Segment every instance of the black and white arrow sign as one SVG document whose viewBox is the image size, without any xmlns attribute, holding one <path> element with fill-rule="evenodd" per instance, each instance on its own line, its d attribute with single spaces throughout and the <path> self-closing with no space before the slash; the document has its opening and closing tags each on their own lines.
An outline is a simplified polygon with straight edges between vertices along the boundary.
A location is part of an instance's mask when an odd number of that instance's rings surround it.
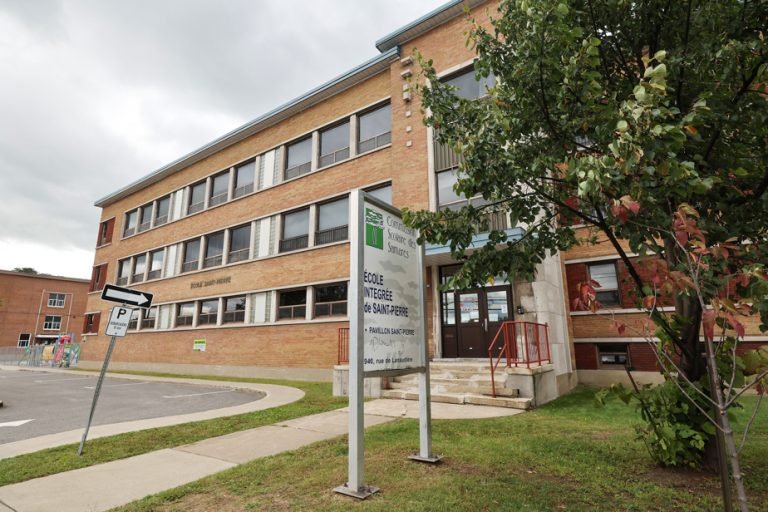
<svg viewBox="0 0 768 512">
<path fill-rule="evenodd" d="M 153 294 L 146 292 L 124 288 L 109 284 L 106 284 L 103 290 L 101 297 L 104 300 L 145 308 L 149 308 L 152 304 Z"/>
</svg>

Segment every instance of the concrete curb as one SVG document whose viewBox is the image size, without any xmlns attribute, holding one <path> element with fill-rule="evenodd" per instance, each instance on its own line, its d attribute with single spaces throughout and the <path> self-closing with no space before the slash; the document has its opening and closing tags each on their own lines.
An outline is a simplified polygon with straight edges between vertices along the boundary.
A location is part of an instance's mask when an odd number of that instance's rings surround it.
<svg viewBox="0 0 768 512">
<path fill-rule="evenodd" d="M 105 437 L 130 432 L 236 415 L 263 410 L 288 404 L 303 398 L 304 392 L 298 389 L 286 386 L 239 382 L 131 375 L 116 373 L 108 373 L 107 376 L 121 379 L 160 382 L 168 382 L 216 387 L 221 387 L 260 392 L 266 396 L 258 400 L 241 405 L 187 414 L 131 421 L 105 425 L 92 426 L 89 432 L 89 439 Z M 0 445 L 0 460 L 45 449 L 79 442 L 82 436 L 83 428 L 42 436 Z M 0 370 L 9 371 L 41 371 L 45 372 L 73 374 L 72 370 L 48 368 L 31 368 L 0 365 Z"/>
</svg>

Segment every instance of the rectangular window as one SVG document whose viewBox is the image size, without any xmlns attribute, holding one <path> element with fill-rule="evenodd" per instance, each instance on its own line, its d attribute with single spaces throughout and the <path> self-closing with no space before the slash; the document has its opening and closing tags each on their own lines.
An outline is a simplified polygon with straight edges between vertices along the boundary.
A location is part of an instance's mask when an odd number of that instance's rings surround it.
<svg viewBox="0 0 768 512">
<path fill-rule="evenodd" d="M 379 186 L 373 189 L 366 190 L 367 193 L 372 196 L 389 204 L 393 204 L 392 201 L 392 184 L 387 184 L 382 186 Z"/>
<path fill-rule="evenodd" d="M 350 157 L 349 142 L 349 121 L 320 132 L 320 150 L 319 167 L 321 168 L 346 159 Z"/>
<path fill-rule="evenodd" d="M 390 103 L 369 112 L 360 115 L 358 119 L 358 153 L 363 153 L 391 143 L 391 110 Z"/>
<path fill-rule="evenodd" d="M 206 236 L 206 243 L 203 268 L 208 268 L 221 265 L 223 260 L 222 260 L 224 240 L 224 232 L 223 231 Z"/>
<path fill-rule="evenodd" d="M 61 327 L 61 316 L 57 315 L 46 315 L 44 320 L 44 324 L 43 329 L 46 330 L 50 330 L 59 331 Z"/>
<path fill-rule="evenodd" d="M 280 252 L 287 252 L 308 247 L 309 219 L 309 207 L 304 209 L 285 214 L 284 213 L 282 218 L 283 222 L 282 236 L 280 242 Z"/>
<path fill-rule="evenodd" d="M 611 344 L 599 343 L 597 346 L 599 367 L 607 369 L 624 369 L 625 366 L 629 365 L 629 358 L 626 344 Z"/>
<path fill-rule="evenodd" d="M 205 325 L 216 324 L 217 320 L 219 305 L 219 300 L 216 299 L 201 301 L 200 306 L 198 320 L 198 325 Z"/>
<path fill-rule="evenodd" d="M 229 171 L 220 173 L 213 177 L 211 183 L 211 189 L 210 193 L 209 206 L 210 207 L 226 202 L 228 197 L 229 181 Z"/>
<path fill-rule="evenodd" d="M 189 215 L 203 210 L 205 202 L 205 196 L 206 182 L 202 181 L 190 187 L 189 197 L 187 209 L 187 215 Z"/>
<path fill-rule="evenodd" d="M 245 321 L 245 308 L 246 300 L 245 296 L 238 296 L 234 297 L 229 297 L 224 299 L 224 304 L 223 323 L 241 323 Z"/>
<path fill-rule="evenodd" d="M 458 194 L 453 187 L 457 183 L 458 177 L 456 169 L 437 173 L 437 181 L 438 203 L 441 207 L 450 207 L 454 205 L 454 203 L 460 202 L 459 207 L 466 205 L 466 199 Z"/>
<path fill-rule="evenodd" d="M 236 167 L 235 172 L 235 181 L 233 197 L 236 198 L 253 192 L 255 172 L 255 161 L 251 160 L 250 162 L 243 163 Z"/>
<path fill-rule="evenodd" d="M 30 344 L 31 337 L 31 333 L 20 333 L 19 336 L 17 346 L 21 348 L 28 347 Z"/>
<path fill-rule="evenodd" d="M 153 204 L 152 203 L 143 206 L 139 209 L 140 215 L 140 222 L 138 232 L 142 232 L 148 230 L 151 226 L 152 218 Z"/>
<path fill-rule="evenodd" d="M 130 275 L 131 259 L 129 258 L 118 261 L 118 276 L 116 284 L 119 286 L 123 286 L 128 284 L 129 279 Z"/>
<path fill-rule="evenodd" d="M 595 288 L 597 301 L 603 306 L 620 306 L 621 304 L 618 286 L 616 267 L 615 262 L 601 263 L 588 265 L 590 279 L 596 282 Z"/>
<path fill-rule="evenodd" d="M 161 249 L 150 253 L 150 265 L 148 274 L 146 279 L 156 279 L 161 277 L 162 273 L 163 264 L 164 258 L 164 250 Z"/>
<path fill-rule="evenodd" d="M 314 317 L 347 316 L 347 283 L 337 283 L 332 285 L 317 286 L 314 288 L 315 294 Z"/>
<path fill-rule="evenodd" d="M 474 67 L 471 67 L 447 78 L 443 82 L 456 88 L 455 93 L 458 97 L 470 100 L 486 96 L 488 88 L 492 87 L 496 79 L 492 76 L 476 78 Z"/>
<path fill-rule="evenodd" d="M 169 218 L 170 200 L 170 196 L 165 196 L 165 197 L 158 199 L 156 203 L 154 225 L 159 226 L 164 224 L 168 222 Z"/>
<path fill-rule="evenodd" d="M 279 297 L 278 316 L 278 320 L 295 319 L 302 319 L 306 318 L 306 289 L 280 292 Z"/>
<path fill-rule="evenodd" d="M 89 288 L 90 292 L 102 290 L 104 286 L 106 279 L 106 275 L 108 264 L 104 264 L 93 267 L 91 280 Z"/>
<path fill-rule="evenodd" d="M 138 326 L 139 318 L 140 314 L 140 310 L 138 308 L 132 310 L 130 319 L 128 323 L 128 330 L 137 330 Z"/>
<path fill-rule="evenodd" d="M 97 245 L 98 246 L 107 245 L 105 244 L 111 243 L 112 233 L 113 235 L 114 218 L 104 221 L 100 223 L 99 235 Z"/>
<path fill-rule="evenodd" d="M 98 333 L 99 323 L 100 317 L 100 313 L 89 313 L 91 314 L 86 314 L 85 318 L 85 322 L 84 333 Z"/>
<path fill-rule="evenodd" d="M 59 308 L 63 308 L 65 301 L 65 293 L 50 293 L 48 300 L 48 307 Z"/>
<path fill-rule="evenodd" d="M 138 210 L 134 210 L 127 213 L 126 212 L 125 219 L 123 236 L 126 237 L 133 235 L 136 231 L 137 224 L 138 218 Z"/>
<path fill-rule="evenodd" d="M 134 265 L 133 274 L 131 280 L 132 283 L 136 283 L 144 281 L 144 276 L 146 268 L 146 254 L 142 254 L 135 257 L 135 261 Z"/>
<path fill-rule="evenodd" d="M 232 229 L 230 233 L 230 244 L 228 256 L 228 262 L 233 263 L 246 260 L 249 256 L 251 228 L 251 224 L 249 224 Z"/>
<path fill-rule="evenodd" d="M 309 137 L 287 146 L 287 157 L 285 173 L 285 180 L 290 179 L 311 172 L 312 138 Z"/>
<path fill-rule="evenodd" d="M 142 330 L 147 329 L 154 329 L 156 324 L 157 314 L 158 307 L 153 307 L 147 310 L 144 310 L 141 326 Z"/>
<path fill-rule="evenodd" d="M 348 219 L 349 201 L 347 196 L 343 198 L 330 202 L 318 205 L 317 220 L 316 245 L 331 243 L 336 241 L 347 240 L 348 236 Z"/>
<path fill-rule="evenodd" d="M 175 324 L 177 327 L 184 326 L 192 326 L 193 324 L 195 304 L 194 302 L 189 302 L 185 303 L 177 304 L 177 309 L 176 320 Z"/>
<path fill-rule="evenodd" d="M 187 272 L 199 269 L 200 243 L 200 238 L 184 242 L 184 253 L 181 272 Z"/>
</svg>

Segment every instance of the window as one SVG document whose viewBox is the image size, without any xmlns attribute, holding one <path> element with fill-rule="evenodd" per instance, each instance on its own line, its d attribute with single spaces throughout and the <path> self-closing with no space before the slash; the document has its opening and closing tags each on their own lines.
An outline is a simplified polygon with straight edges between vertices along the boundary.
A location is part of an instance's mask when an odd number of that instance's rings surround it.
<svg viewBox="0 0 768 512">
<path fill-rule="evenodd" d="M 100 223 L 99 234 L 97 246 L 101 246 L 110 243 L 112 237 L 114 225 L 114 218 Z"/>
<path fill-rule="evenodd" d="M 135 257 L 135 260 L 133 274 L 131 280 L 132 283 L 142 282 L 144 280 L 144 276 L 146 268 L 146 254 L 142 254 Z"/>
<path fill-rule="evenodd" d="M 588 265 L 590 279 L 596 282 L 596 300 L 603 306 L 621 306 L 615 262 L 601 263 Z"/>
<path fill-rule="evenodd" d="M 131 316 L 129 321 L 128 324 L 128 330 L 137 330 L 139 319 L 140 314 L 140 310 L 138 309 L 133 309 L 131 312 Z"/>
<path fill-rule="evenodd" d="M 59 308 L 63 308 L 65 301 L 65 293 L 50 293 L 48 300 L 48 307 Z"/>
<path fill-rule="evenodd" d="M 221 265 L 223 260 L 222 260 L 224 240 L 224 232 L 223 231 L 206 236 L 206 245 L 203 266 L 203 268 L 207 268 Z"/>
<path fill-rule="evenodd" d="M 21 348 L 28 347 L 30 344 L 31 337 L 31 333 L 20 333 L 19 336 L 17 346 Z"/>
<path fill-rule="evenodd" d="M 618 369 L 624 369 L 625 366 L 629 365 L 629 360 L 627 346 L 626 344 L 607 344 L 602 343 L 597 344 L 598 356 L 598 363 L 599 367 L 609 369 L 613 368 Z"/>
<path fill-rule="evenodd" d="M 392 204 L 392 184 L 387 184 L 365 191 L 370 195 L 387 203 Z"/>
<path fill-rule="evenodd" d="M 235 180 L 233 196 L 235 198 L 251 193 L 253 191 L 255 172 L 255 161 L 252 161 L 244 163 L 236 167 L 235 172 Z"/>
<path fill-rule="evenodd" d="M 85 315 L 85 320 L 84 333 L 98 333 L 100 318 L 100 313 L 91 313 Z"/>
<path fill-rule="evenodd" d="M 278 320 L 295 319 L 302 319 L 306 318 L 306 289 L 301 289 L 299 290 L 280 292 L 279 297 L 278 316 Z"/>
<path fill-rule="evenodd" d="M 107 264 L 104 264 L 93 267 L 91 280 L 89 288 L 89 292 L 98 291 L 103 289 L 106 279 L 106 275 L 108 266 Z"/>
<path fill-rule="evenodd" d="M 348 196 L 341 199 L 319 205 L 318 208 L 317 230 L 315 243 L 318 245 L 348 239 Z"/>
<path fill-rule="evenodd" d="M 56 331 L 60 330 L 61 326 L 61 316 L 55 315 L 46 315 L 44 320 L 44 324 L 43 329 L 46 330 L 52 330 Z"/>
<path fill-rule="evenodd" d="M 235 297 L 229 297 L 224 299 L 224 304 L 223 323 L 229 323 L 244 322 L 245 318 L 245 310 L 246 300 L 245 296 L 237 296 Z"/>
<path fill-rule="evenodd" d="M 127 213 L 125 217 L 124 229 L 123 236 L 126 237 L 133 235 L 136 231 L 137 222 L 138 218 L 138 210 L 134 210 Z"/>
<path fill-rule="evenodd" d="M 465 70 L 460 72 L 442 81 L 446 84 L 456 87 L 455 94 L 461 98 L 469 100 L 479 98 L 486 95 L 488 88 L 493 86 L 495 79 L 493 75 L 483 78 L 476 78 L 473 66 Z"/>
<path fill-rule="evenodd" d="M 287 146 L 287 159 L 285 173 L 285 180 L 290 179 L 311 172 L 311 166 L 312 142 L 311 136 Z"/>
<path fill-rule="evenodd" d="M 119 261 L 118 264 L 118 276 L 116 284 L 119 286 L 127 285 L 130 275 L 131 259 L 127 258 Z"/>
<path fill-rule="evenodd" d="M 142 330 L 145 329 L 154 329 L 155 327 L 157 315 L 157 307 L 153 307 L 147 310 L 144 310 L 143 317 L 141 322 L 141 326 Z"/>
<path fill-rule="evenodd" d="M 168 222 L 169 218 L 170 196 L 165 196 L 165 197 L 158 199 L 156 203 L 154 226 L 159 226 L 164 224 Z"/>
<path fill-rule="evenodd" d="M 219 305 L 219 300 L 216 299 L 201 301 L 200 306 L 198 320 L 198 325 L 216 324 L 218 315 Z"/>
<path fill-rule="evenodd" d="M 203 210 L 205 201 L 205 196 L 206 182 L 202 181 L 190 187 L 189 198 L 187 209 L 187 214 L 189 215 Z"/>
<path fill-rule="evenodd" d="M 197 270 L 199 266 L 200 246 L 200 238 L 185 242 L 184 247 L 184 254 L 181 273 Z"/>
<path fill-rule="evenodd" d="M 248 259 L 249 255 L 251 228 L 251 224 L 245 225 L 232 229 L 230 233 L 230 244 L 228 256 L 228 263 L 234 263 Z"/>
<path fill-rule="evenodd" d="M 358 153 L 364 153 L 385 145 L 391 143 L 391 110 L 390 103 L 374 110 L 360 115 L 358 119 Z"/>
<path fill-rule="evenodd" d="M 142 232 L 148 230 L 151 226 L 152 218 L 153 204 L 152 203 L 143 206 L 139 209 L 141 218 L 139 226 L 138 232 Z"/>
<path fill-rule="evenodd" d="M 161 249 L 150 253 L 150 265 L 148 274 L 146 279 L 156 279 L 161 277 L 163 265 L 164 257 L 164 250 Z"/>
<path fill-rule="evenodd" d="M 324 167 L 346 159 L 350 157 L 349 142 L 349 122 L 344 123 L 320 132 L 320 150 L 319 167 Z"/>
<path fill-rule="evenodd" d="M 228 197 L 229 179 L 230 174 L 228 170 L 224 172 L 220 173 L 212 178 L 209 203 L 209 207 L 211 207 L 226 202 Z"/>
<path fill-rule="evenodd" d="M 347 314 L 347 283 L 337 283 L 332 285 L 318 286 L 314 288 L 315 292 L 314 317 L 343 316 Z"/>
<path fill-rule="evenodd" d="M 437 174 L 437 181 L 438 203 L 441 207 L 446 206 L 450 207 L 457 202 L 461 202 L 460 207 L 466 205 L 466 199 L 456 193 L 456 192 L 453 188 L 458 179 L 458 175 L 456 169 L 442 172 Z"/>
<path fill-rule="evenodd" d="M 186 303 L 182 303 L 177 305 L 177 313 L 175 325 L 178 326 L 193 326 L 194 312 L 195 306 L 194 302 L 188 302 Z"/>
<path fill-rule="evenodd" d="M 304 209 L 285 214 L 283 214 L 282 221 L 283 219 L 282 237 L 280 241 L 280 252 L 285 252 L 308 247 L 309 217 L 309 207 Z"/>
</svg>

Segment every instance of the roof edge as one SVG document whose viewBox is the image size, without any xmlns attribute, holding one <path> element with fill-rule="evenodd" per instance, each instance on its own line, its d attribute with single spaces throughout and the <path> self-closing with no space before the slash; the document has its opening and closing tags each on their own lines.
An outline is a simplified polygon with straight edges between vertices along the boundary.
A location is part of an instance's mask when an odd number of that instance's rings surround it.
<svg viewBox="0 0 768 512">
<path fill-rule="evenodd" d="M 0 275 L 10 275 L 22 277 L 33 278 L 37 278 L 53 280 L 60 280 L 78 282 L 85 283 L 87 284 L 91 280 L 87 279 L 71 277 L 55 275 L 43 273 L 33 274 L 23 272 L 19 272 L 10 270 L 4 270 L 0 269 Z"/>
<path fill-rule="evenodd" d="M 377 40 L 375 44 L 377 49 L 383 52 L 399 46 L 446 22 L 447 21 L 460 15 L 464 12 L 464 5 L 473 8 L 485 2 L 487 0 L 451 0 L 430 12 Z"/>
<path fill-rule="evenodd" d="M 296 98 L 231 131 L 220 137 L 149 174 L 96 201 L 94 206 L 103 208 L 133 193 L 159 181 L 215 153 L 265 129 L 326 99 L 342 92 L 352 86 L 388 68 L 390 62 L 399 56 L 399 47 L 392 47 L 385 52 L 372 58 L 367 61 Z"/>
</svg>

